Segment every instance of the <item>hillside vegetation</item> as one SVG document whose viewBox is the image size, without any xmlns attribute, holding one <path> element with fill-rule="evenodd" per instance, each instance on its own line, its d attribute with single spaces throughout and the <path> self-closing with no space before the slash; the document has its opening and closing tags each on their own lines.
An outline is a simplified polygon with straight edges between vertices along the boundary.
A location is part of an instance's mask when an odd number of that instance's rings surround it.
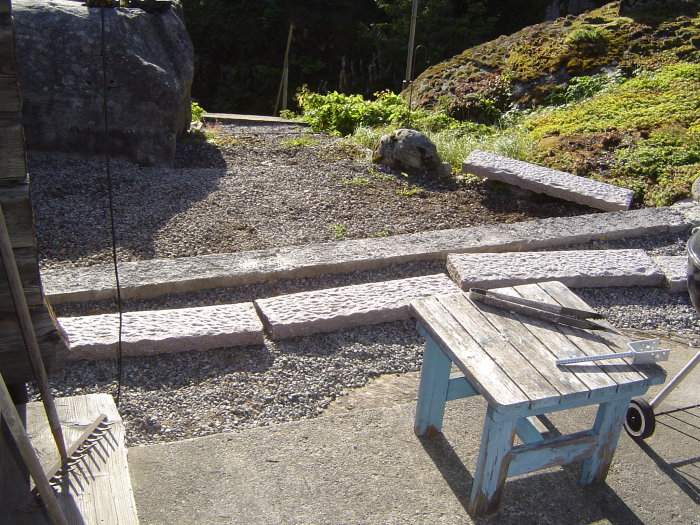
<svg viewBox="0 0 700 525">
<path fill-rule="evenodd" d="M 576 17 L 572 16 L 533 26 L 472 48 L 425 71 L 403 95 L 403 104 L 385 93 L 375 102 L 363 102 L 371 111 L 352 109 L 353 105 L 307 93 L 299 99 L 306 119 L 318 128 L 353 133 L 353 140 L 369 147 L 386 128 L 409 124 L 430 134 L 444 158 L 458 171 L 462 160 L 476 147 L 630 188 L 636 191 L 636 205 L 662 206 L 689 195 L 692 182 L 700 173 L 700 8 L 697 1 L 681 3 L 678 8 L 625 16 L 618 15 L 618 2 Z M 353 122 L 341 130 L 332 126 L 340 111 Z M 392 106 L 378 117 L 377 109 Z"/>
</svg>

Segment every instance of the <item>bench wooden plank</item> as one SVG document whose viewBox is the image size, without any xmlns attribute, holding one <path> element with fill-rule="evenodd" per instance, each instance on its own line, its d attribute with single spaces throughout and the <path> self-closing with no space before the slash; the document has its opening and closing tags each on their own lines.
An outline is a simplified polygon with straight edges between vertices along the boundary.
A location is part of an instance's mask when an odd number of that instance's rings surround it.
<svg viewBox="0 0 700 525">
<path fill-rule="evenodd" d="M 449 355 L 452 360 L 459 368 L 472 386 L 494 406 L 507 407 L 506 411 L 528 408 L 531 401 L 523 392 L 497 365 L 472 337 L 467 334 L 461 326 L 435 297 L 428 297 L 411 302 L 411 308 L 418 320 L 443 351 Z"/>
<path fill-rule="evenodd" d="M 598 321 L 612 330 L 604 332 L 594 332 L 595 339 L 591 340 L 583 339 L 574 334 L 570 336 L 583 351 L 587 355 L 593 355 L 603 353 L 622 352 L 627 351 L 628 338 L 616 331 L 608 321 Z M 649 375 L 642 372 L 640 368 L 627 363 L 624 359 L 601 362 L 606 373 L 615 381 L 624 388 L 636 388 L 638 382 L 649 383 Z M 577 308 L 591 308 L 584 301 L 574 294 L 570 293 L 564 285 L 555 281 L 540 283 L 539 288 L 555 301 L 565 306 Z M 651 375 L 658 375 L 658 366 L 655 366 Z M 602 343 L 606 346 L 599 346 L 595 343 Z"/>
<path fill-rule="evenodd" d="M 570 400 L 588 398 L 590 394 L 590 387 L 574 375 L 556 366 L 556 358 L 551 352 L 548 346 L 544 344 L 532 334 L 514 313 L 480 304 L 475 303 L 499 332 L 506 333 L 513 346 L 544 376 L 560 394 Z"/>
<path fill-rule="evenodd" d="M 470 334 L 479 334 L 478 344 L 513 382 L 519 386 L 531 401 L 530 408 L 536 408 L 557 405 L 561 398 L 561 393 L 547 381 L 536 367 L 522 354 L 534 353 L 533 349 L 527 343 L 521 354 L 518 348 L 508 340 L 510 334 L 506 332 L 501 332 L 491 324 L 490 317 L 499 315 L 492 313 L 497 309 L 484 305 L 477 306 L 462 293 L 443 296 L 438 296 L 438 300 L 445 306 L 460 325 Z M 495 407 L 498 412 L 499 407 Z"/>
<path fill-rule="evenodd" d="M 518 314 L 515 316 L 532 336 L 547 348 L 554 364 L 556 359 L 582 355 L 580 349 L 550 322 Z M 617 390 L 618 384 L 594 365 L 586 374 L 570 374 L 576 376 L 586 387 L 595 392 L 589 395 L 598 396 L 609 395 Z M 501 288 L 496 290 L 501 293 L 522 296 L 524 295 L 518 292 L 525 287 L 534 285 L 523 285 L 513 288 Z M 528 294 L 527 298 L 531 299 L 542 300 L 542 296 L 539 296 Z M 566 372 L 563 369 L 560 373 Z M 549 299 L 550 303 L 554 301 Z"/>
</svg>

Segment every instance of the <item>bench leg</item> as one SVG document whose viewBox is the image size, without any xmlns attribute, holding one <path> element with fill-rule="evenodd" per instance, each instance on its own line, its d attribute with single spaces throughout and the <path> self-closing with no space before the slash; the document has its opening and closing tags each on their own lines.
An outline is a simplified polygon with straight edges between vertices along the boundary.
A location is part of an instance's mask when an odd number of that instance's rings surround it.
<svg viewBox="0 0 700 525">
<path fill-rule="evenodd" d="M 440 431 L 442 427 L 450 373 L 451 361 L 428 335 L 425 345 L 414 424 L 415 433 L 419 436 L 429 435 Z"/>
<path fill-rule="evenodd" d="M 510 460 L 510 455 L 515 433 L 516 419 L 499 422 L 495 422 L 492 417 L 492 410 L 489 406 L 486 415 L 477 465 L 470 494 L 469 512 L 472 517 L 477 517 L 494 511 L 498 508 L 507 476 Z"/>
<path fill-rule="evenodd" d="M 626 416 L 629 400 L 617 400 L 600 404 L 598 409 L 593 430 L 598 434 L 598 443 L 592 456 L 584 461 L 580 481 L 582 486 L 594 483 L 602 483 L 606 478 L 617 444 Z"/>
</svg>

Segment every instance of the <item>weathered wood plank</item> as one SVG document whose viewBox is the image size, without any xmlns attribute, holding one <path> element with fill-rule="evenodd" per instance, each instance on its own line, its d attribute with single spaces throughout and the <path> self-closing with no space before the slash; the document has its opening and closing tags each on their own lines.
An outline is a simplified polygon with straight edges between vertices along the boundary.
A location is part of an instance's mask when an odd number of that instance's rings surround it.
<svg viewBox="0 0 700 525">
<path fill-rule="evenodd" d="M 531 334 L 535 338 L 549 350 L 553 362 L 560 358 L 582 355 L 582 351 L 560 331 L 558 327 L 546 321 L 516 314 L 516 317 Z M 577 378 L 590 389 L 596 391 L 590 395 L 599 396 L 608 395 L 617 390 L 618 384 L 599 369 L 590 368 L 588 374 L 576 374 Z M 515 288 L 500 288 L 497 292 L 522 296 L 520 292 L 524 287 L 534 285 L 522 285 Z M 536 294 L 528 293 L 526 298 L 543 300 L 540 289 Z"/>
<path fill-rule="evenodd" d="M 598 409 L 593 430 L 598 436 L 598 445 L 590 458 L 584 460 L 581 472 L 580 483 L 583 486 L 594 483 L 602 483 L 606 478 L 626 416 L 629 403 L 629 399 L 625 399 L 602 403 Z"/>
<path fill-rule="evenodd" d="M 462 373 L 452 374 L 449 379 L 447 395 L 447 401 L 448 401 L 479 395 L 477 391 L 472 387 Z"/>
<path fill-rule="evenodd" d="M 25 183 L 21 183 L 8 187 L 4 187 L 0 188 L 0 204 L 3 210 L 13 249 L 22 248 L 35 248 L 35 241 L 33 229 L 33 217 L 29 192 L 29 185 Z M 33 264 L 37 265 L 36 260 Z"/>
<path fill-rule="evenodd" d="M 130 525 L 138 524 L 137 513 L 129 476 L 124 437 L 124 428 L 111 396 L 104 394 L 58 398 L 56 403 L 67 443 L 71 444 L 80 437 L 83 430 L 101 413 L 107 414 L 110 431 L 81 463 L 66 492 L 59 495 L 59 502 L 71 523 L 114 523 Z M 52 442 L 46 419 L 40 404 L 30 403 L 28 409 L 29 431 L 36 448 L 41 451 L 43 464 L 47 467 L 59 457 Z"/>
<path fill-rule="evenodd" d="M 569 334 L 570 330 L 562 329 L 579 347 L 585 355 L 598 355 L 608 353 L 626 352 L 629 339 L 615 330 L 609 322 L 601 319 L 600 324 L 608 327 L 609 331 L 590 331 L 590 337 L 582 338 L 578 332 Z M 634 388 L 637 382 L 648 382 L 648 377 L 640 372 L 638 368 L 629 364 L 623 359 L 598 362 L 598 366 L 623 388 Z M 578 308 L 588 306 L 584 301 L 574 294 L 570 293 L 563 284 L 556 282 L 541 283 L 538 287 L 542 290 L 552 299 L 566 306 Z M 590 368 L 586 362 L 586 366 L 579 366 L 567 367 L 573 370 L 579 370 L 583 373 Z"/>
<path fill-rule="evenodd" d="M 414 430 L 417 436 L 431 435 L 441 431 L 448 388 L 451 364 L 451 360 L 439 347 L 435 341 L 428 335 L 426 340 L 420 377 L 419 390 L 415 414 Z"/>
<path fill-rule="evenodd" d="M 525 394 L 531 401 L 530 408 L 539 408 L 559 404 L 561 395 L 525 356 L 534 353 L 534 349 L 525 341 L 525 348 L 518 348 L 509 341 L 509 333 L 500 331 L 491 324 L 490 319 L 497 309 L 486 305 L 476 305 L 463 294 L 454 294 L 447 296 L 437 296 L 439 300 L 463 328 L 470 334 L 479 334 L 478 344 L 513 382 L 518 385 Z M 500 411 L 498 406 L 495 410 Z"/>
<path fill-rule="evenodd" d="M 495 328 L 500 332 L 506 334 L 513 346 L 543 375 L 562 396 L 562 401 L 587 398 L 590 394 L 590 388 L 574 375 L 556 366 L 556 358 L 550 351 L 549 347 L 543 343 L 528 330 L 521 320 L 526 320 L 526 316 L 517 317 L 515 313 L 475 303 L 481 310 Z M 514 290 L 513 294 L 518 295 Z"/>
<path fill-rule="evenodd" d="M 20 181 L 26 179 L 26 163 L 24 145 L 24 138 L 22 128 L 19 119 L 19 113 L 17 113 L 17 120 L 12 123 L 0 125 L 0 179 L 5 180 L 10 179 Z M 0 100 L 8 100 L 7 95 L 3 96 L 2 90 L 0 88 Z M 0 105 L 0 110 L 5 109 Z"/>
<path fill-rule="evenodd" d="M 486 414 L 479 455 L 472 485 L 468 510 L 472 517 L 478 517 L 493 511 L 498 508 L 507 476 L 511 456 L 510 451 L 513 443 L 515 431 L 515 420 L 496 422 L 491 417 L 493 410 L 490 405 Z"/>
<path fill-rule="evenodd" d="M 589 458 L 594 451 L 597 441 L 597 434 L 591 430 L 512 447 L 511 458 L 507 477 L 511 477 L 547 468 L 568 464 Z"/>
<path fill-rule="evenodd" d="M 0 318 L 0 370 L 10 383 L 23 383 L 34 379 L 33 372 L 29 363 L 23 338 L 14 311 L 12 313 Z M 31 316 L 45 368 L 49 376 L 55 375 L 63 368 L 67 355 L 67 349 L 61 338 L 52 318 L 48 310 L 42 307 L 30 308 Z M 15 316 L 14 321 L 11 316 Z"/>
<path fill-rule="evenodd" d="M 530 400 L 523 392 L 497 365 L 472 337 L 467 334 L 461 326 L 435 297 L 430 297 L 411 302 L 411 307 L 414 314 L 422 323 L 430 335 L 451 358 L 465 376 L 471 385 L 493 405 L 503 407 L 503 411 L 508 411 L 529 408 Z"/>
</svg>

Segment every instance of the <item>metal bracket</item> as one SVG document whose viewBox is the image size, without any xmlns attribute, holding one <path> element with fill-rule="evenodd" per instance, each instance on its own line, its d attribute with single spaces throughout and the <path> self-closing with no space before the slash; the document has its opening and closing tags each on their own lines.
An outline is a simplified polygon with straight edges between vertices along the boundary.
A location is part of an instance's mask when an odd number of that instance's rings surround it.
<svg viewBox="0 0 700 525">
<path fill-rule="evenodd" d="M 625 352 L 608 354 L 561 359 L 556 360 L 556 366 L 575 364 L 579 363 L 624 358 L 632 358 L 631 364 L 648 364 L 667 360 L 670 351 L 667 349 L 659 349 L 659 339 L 648 339 L 628 343 L 628 347 L 629 351 Z"/>
</svg>

